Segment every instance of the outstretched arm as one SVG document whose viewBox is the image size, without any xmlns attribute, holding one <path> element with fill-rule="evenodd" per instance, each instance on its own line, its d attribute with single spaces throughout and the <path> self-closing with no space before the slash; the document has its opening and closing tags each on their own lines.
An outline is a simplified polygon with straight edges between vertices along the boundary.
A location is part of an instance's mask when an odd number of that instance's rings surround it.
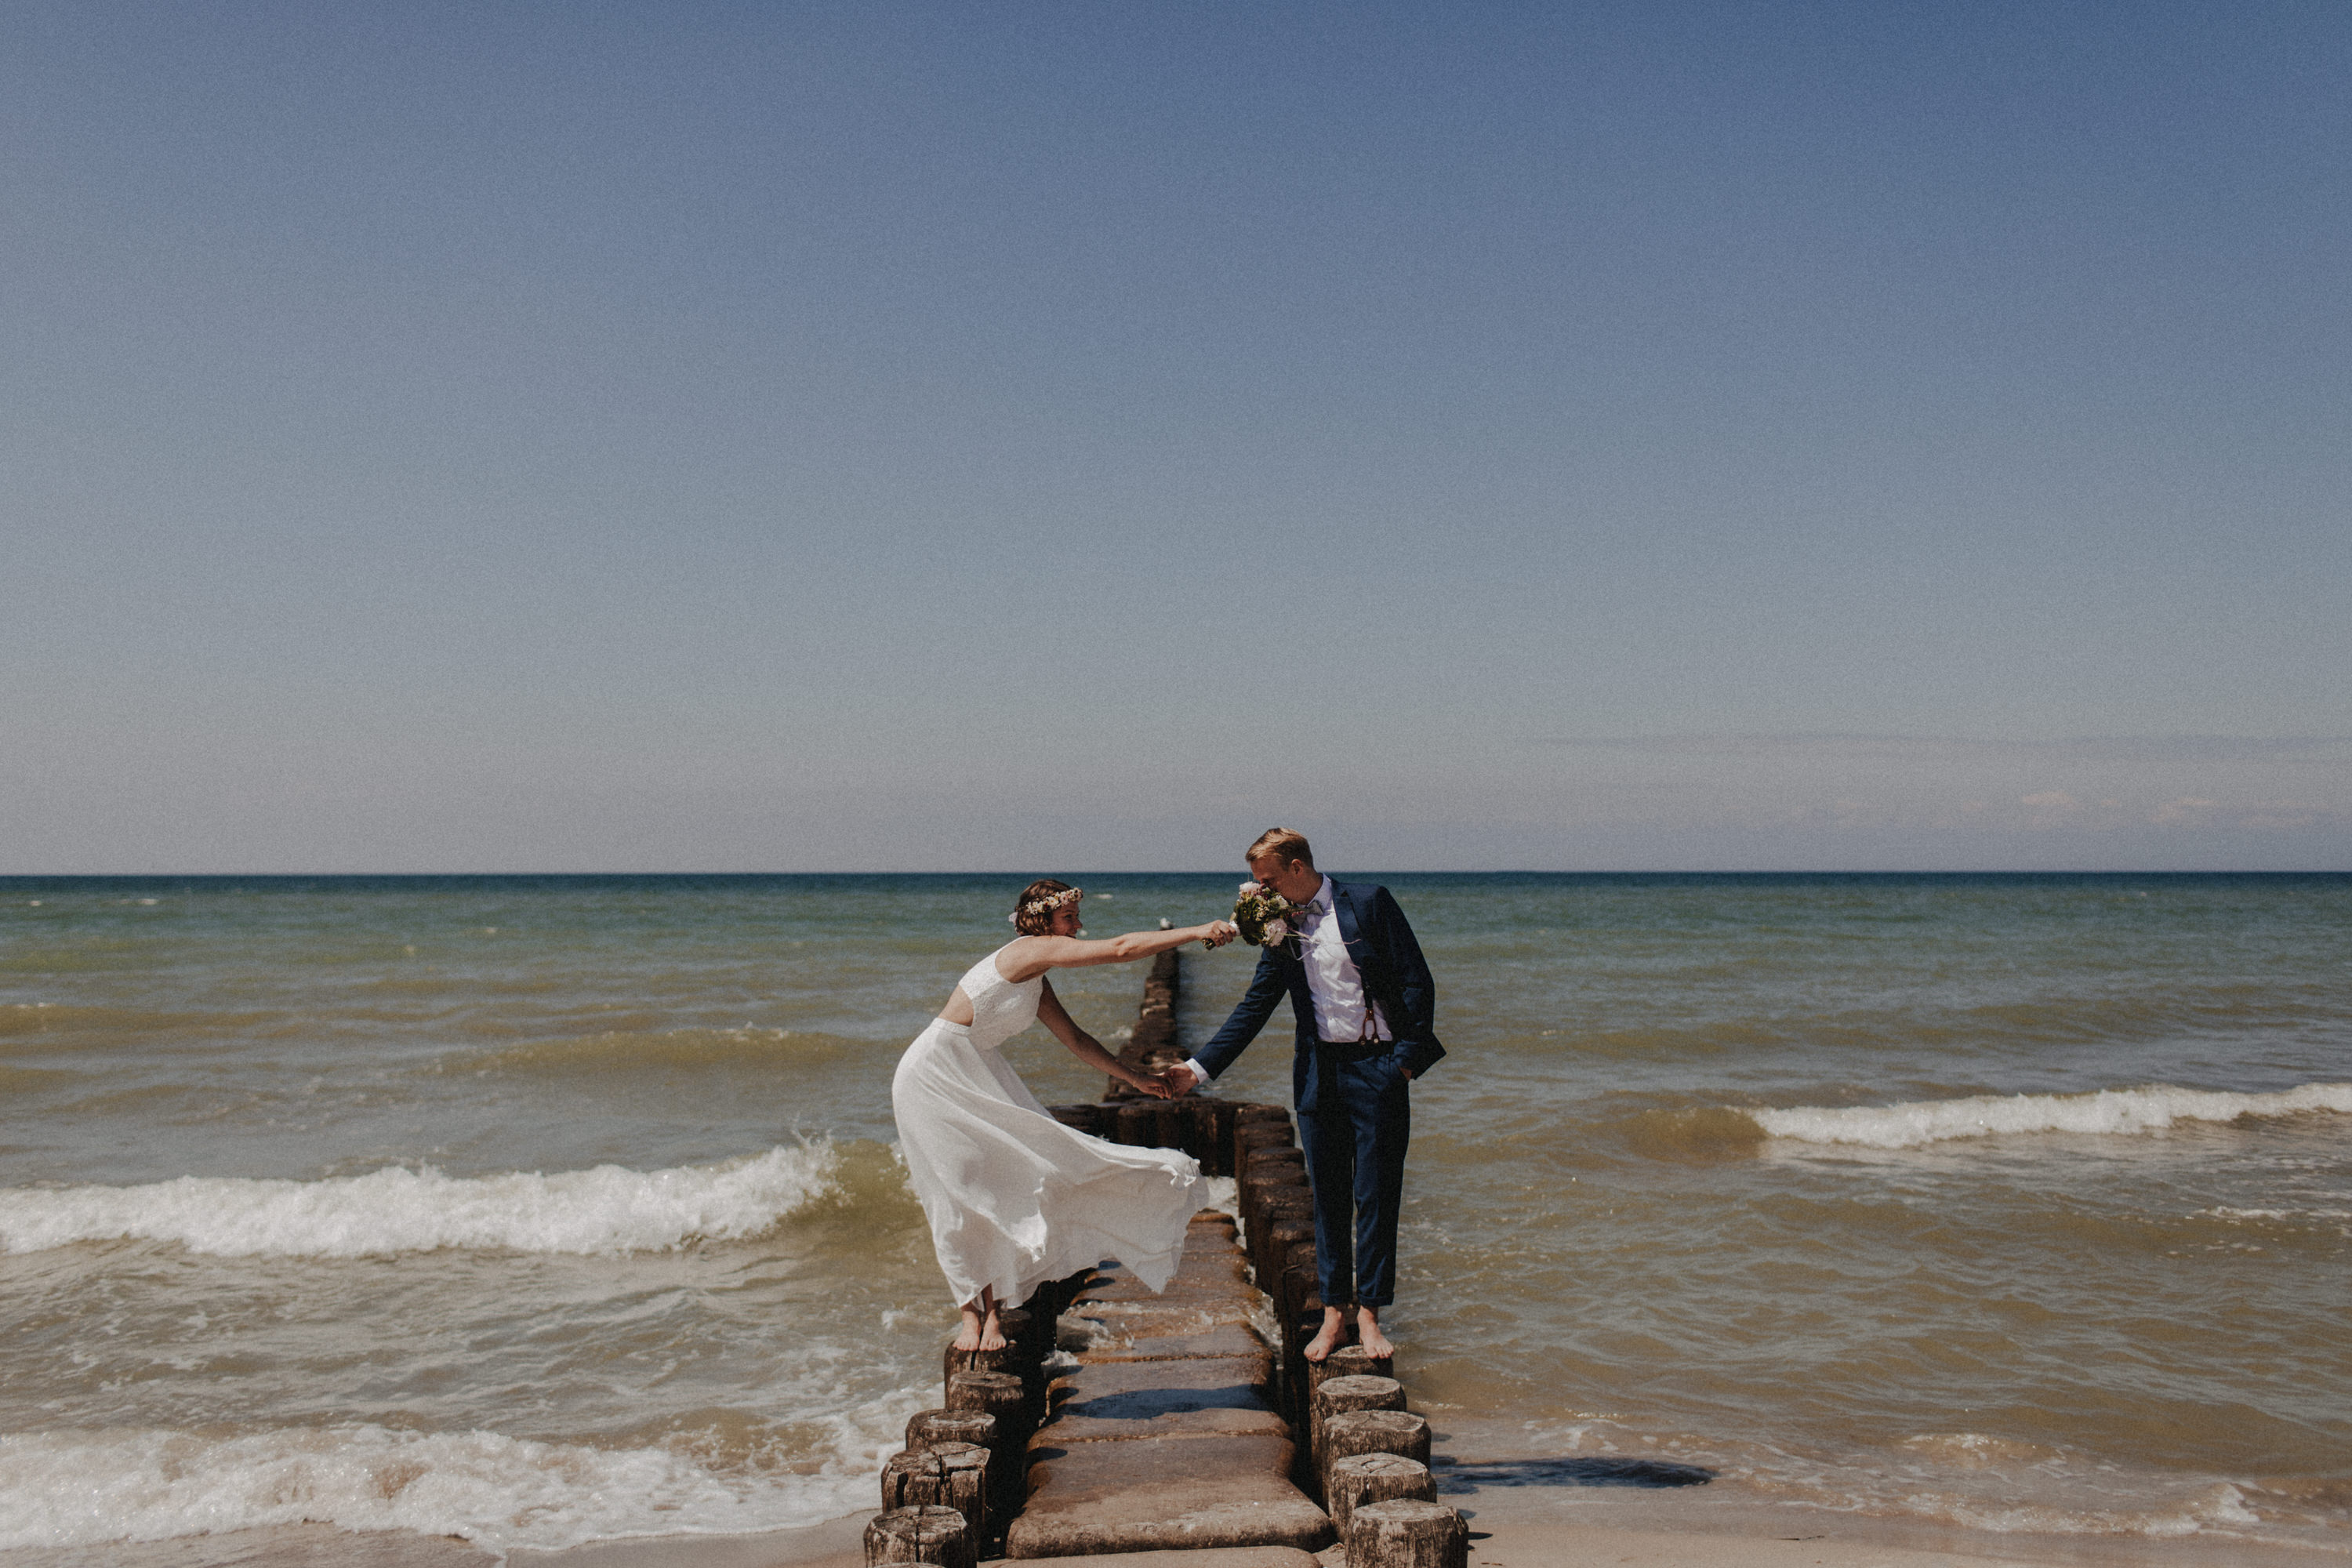
<svg viewBox="0 0 2352 1568">
<path fill-rule="evenodd" d="M 1081 1061 L 1143 1092 L 1163 1098 L 1172 1093 L 1163 1075 L 1140 1075 L 1123 1065 L 1094 1037 L 1074 1023 L 1048 981 L 1043 984 L 1038 1005 L 1038 1020 Z"/>
<path fill-rule="evenodd" d="M 1202 925 L 1162 931 L 1131 932 L 1105 941 L 1056 936 L 1021 937 L 1008 946 L 999 962 L 999 969 L 1008 982 L 1019 984 L 1056 968 L 1071 968 L 1131 962 L 1178 948 L 1192 941 L 1202 941 L 1213 947 L 1231 940 L 1236 930 L 1229 921 L 1214 921 Z"/>
<path fill-rule="evenodd" d="M 1171 1080 L 1179 1093 L 1188 1092 L 1207 1079 L 1220 1075 L 1261 1030 L 1288 990 L 1287 982 L 1273 950 L 1264 952 L 1249 988 L 1226 1022 L 1192 1058 L 1203 1069 L 1196 1074 L 1189 1063 L 1171 1070 Z"/>
</svg>

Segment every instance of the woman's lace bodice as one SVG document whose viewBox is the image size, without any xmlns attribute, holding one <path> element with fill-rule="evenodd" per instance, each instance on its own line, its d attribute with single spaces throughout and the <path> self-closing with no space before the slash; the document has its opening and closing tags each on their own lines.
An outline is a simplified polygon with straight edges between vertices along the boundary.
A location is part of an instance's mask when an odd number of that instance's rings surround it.
<svg viewBox="0 0 2352 1568">
<path fill-rule="evenodd" d="M 1043 988 L 1043 975 L 1015 984 L 1004 979 L 996 963 L 1003 949 L 1000 948 L 975 964 L 958 984 L 972 1005 L 974 1016 L 970 1030 L 975 1045 L 992 1051 L 1034 1022 Z"/>
</svg>

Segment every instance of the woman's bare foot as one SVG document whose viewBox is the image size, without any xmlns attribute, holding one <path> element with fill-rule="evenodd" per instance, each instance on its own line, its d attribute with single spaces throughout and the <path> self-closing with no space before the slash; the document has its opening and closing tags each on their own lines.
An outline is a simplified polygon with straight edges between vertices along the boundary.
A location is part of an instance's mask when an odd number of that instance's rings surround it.
<svg viewBox="0 0 2352 1568">
<path fill-rule="evenodd" d="M 951 1345 L 955 1352 L 968 1354 L 977 1352 L 994 1352 L 1003 1350 L 1007 1343 L 999 1322 L 997 1303 L 992 1288 L 983 1289 L 981 1295 L 960 1308 L 961 1322 L 959 1331 Z"/>
<path fill-rule="evenodd" d="M 1345 1321 L 1343 1313 L 1339 1309 L 1326 1306 L 1325 1320 L 1319 1331 L 1304 1348 L 1302 1353 L 1307 1362 L 1318 1363 L 1326 1360 L 1341 1342 L 1345 1334 Z"/>
<path fill-rule="evenodd" d="M 1394 1346 L 1382 1332 L 1377 1320 L 1376 1309 L 1367 1304 L 1358 1308 L 1359 1342 L 1367 1355 L 1375 1360 L 1385 1360 L 1393 1357 Z"/>
</svg>

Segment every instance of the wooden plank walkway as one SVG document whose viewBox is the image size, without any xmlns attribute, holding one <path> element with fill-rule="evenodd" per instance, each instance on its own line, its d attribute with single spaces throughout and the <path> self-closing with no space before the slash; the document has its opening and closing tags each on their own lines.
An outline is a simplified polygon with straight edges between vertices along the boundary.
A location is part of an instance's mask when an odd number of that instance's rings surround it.
<svg viewBox="0 0 2352 1568">
<path fill-rule="evenodd" d="M 1292 1434 L 1274 1406 L 1276 1356 L 1252 1323 L 1260 1310 L 1231 1216 L 1211 1211 L 1195 1217 L 1188 1233 L 1183 1264 L 1163 1294 L 1154 1295 L 1121 1268 L 1102 1270 L 1061 1316 L 1061 1330 L 1078 1363 L 1050 1379 L 1048 1419 L 1030 1441 L 1027 1502 L 1006 1533 L 1005 1555 L 1018 1559 L 1205 1548 L 1277 1547 L 1317 1552 L 1335 1539 L 1328 1517 L 1290 1480 L 1297 1457 Z"/>
</svg>

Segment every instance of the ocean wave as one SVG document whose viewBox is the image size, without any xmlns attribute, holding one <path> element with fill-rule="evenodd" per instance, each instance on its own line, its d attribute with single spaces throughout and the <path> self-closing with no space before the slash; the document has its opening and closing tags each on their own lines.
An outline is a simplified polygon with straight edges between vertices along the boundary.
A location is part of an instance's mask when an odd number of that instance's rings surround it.
<svg viewBox="0 0 2352 1568">
<path fill-rule="evenodd" d="M 1634 1152 L 1654 1159 L 1688 1163 L 1704 1163 L 1751 1156 L 1767 1137 L 1750 1112 L 1711 1107 L 1651 1108 L 1626 1119 L 1622 1125 L 1626 1142 Z"/>
<path fill-rule="evenodd" d="M 614 1165 L 556 1173 L 520 1173 L 455 1178 L 432 1168 L 388 1167 L 356 1176 L 308 1181 L 188 1176 L 136 1186 L 24 1187 L 0 1190 L 0 1253 L 30 1253 L 82 1242 L 130 1239 L 175 1242 L 196 1253 L 218 1256 L 349 1258 L 452 1248 L 579 1254 L 663 1250 L 698 1239 L 736 1239 L 761 1234 L 794 1212 L 839 1197 L 845 1162 L 829 1140 L 818 1140 L 718 1164 L 641 1172 Z"/>
<path fill-rule="evenodd" d="M 2352 1113 L 2352 1083 L 2311 1083 L 2288 1090 L 2259 1093 L 2200 1090 L 2161 1084 L 2074 1095 L 1989 1096 L 1856 1108 L 1802 1107 L 1744 1111 L 1769 1138 L 1806 1143 L 1858 1145 L 1886 1149 L 1913 1148 L 1947 1141 L 2006 1134 L 2053 1132 L 2133 1135 L 2163 1131 L 2183 1121 L 2225 1122 L 2242 1117 L 2275 1117 L 2313 1112 Z"/>
<path fill-rule="evenodd" d="M 813 1524 L 871 1505 L 872 1479 L 895 1425 L 921 1402 L 913 1392 L 841 1417 L 834 1455 L 810 1473 L 717 1473 L 667 1447 L 611 1448 L 519 1439 L 490 1432 L 425 1433 L 366 1425 L 269 1430 L 223 1438 L 156 1429 L 0 1435 L 0 1548 L 74 1546 L 128 1540 L 146 1541 L 318 1521 L 352 1531 L 411 1530 L 428 1535 L 460 1535 L 499 1553 L 522 1547 L 553 1551 L 604 1538 L 687 1532 L 751 1532 Z"/>
<path fill-rule="evenodd" d="M 161 1036 L 170 1038 L 251 1031 L 283 1022 L 283 1014 L 263 1011 L 189 1011 L 41 1002 L 0 1004 L 0 1047 L 44 1051 L 115 1047 L 125 1038 Z"/>
</svg>

